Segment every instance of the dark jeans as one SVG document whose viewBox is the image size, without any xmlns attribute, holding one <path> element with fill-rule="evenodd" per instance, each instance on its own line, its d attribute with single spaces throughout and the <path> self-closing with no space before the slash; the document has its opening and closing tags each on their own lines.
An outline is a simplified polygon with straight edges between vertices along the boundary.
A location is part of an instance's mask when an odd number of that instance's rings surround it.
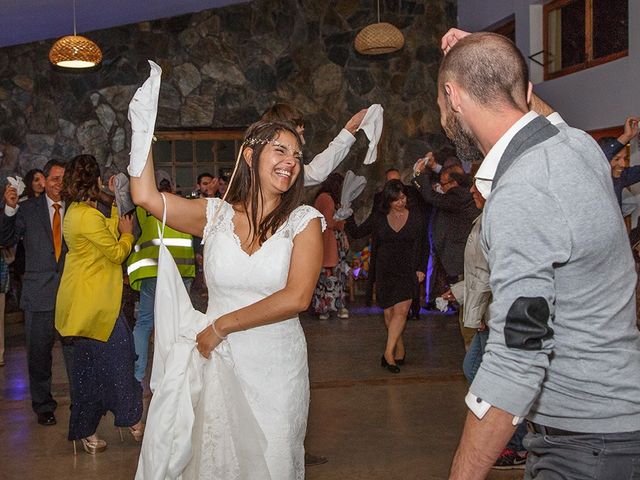
<svg viewBox="0 0 640 480">
<path fill-rule="evenodd" d="M 29 381 L 33 412 L 38 413 L 54 412 L 58 404 L 53 398 L 51 392 L 52 364 L 52 350 L 56 335 L 54 324 L 54 311 L 37 312 L 24 311 L 28 363 Z"/>
<path fill-rule="evenodd" d="M 537 433 L 528 433 L 523 443 L 529 452 L 524 480 L 640 480 L 640 431 L 635 432 L 604 434 L 588 434 L 569 436 L 544 435 Z"/>
</svg>

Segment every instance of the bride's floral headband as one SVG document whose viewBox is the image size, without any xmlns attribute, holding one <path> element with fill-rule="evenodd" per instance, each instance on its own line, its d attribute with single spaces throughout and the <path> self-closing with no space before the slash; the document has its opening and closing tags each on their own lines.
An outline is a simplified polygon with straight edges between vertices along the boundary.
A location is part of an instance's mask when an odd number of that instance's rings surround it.
<svg viewBox="0 0 640 480">
<path fill-rule="evenodd" d="M 264 145 L 269 143 L 275 147 L 280 147 L 286 149 L 289 154 L 297 159 L 297 160 L 302 161 L 303 155 L 302 151 L 293 149 L 291 146 L 282 143 L 274 139 L 271 140 L 267 139 L 262 139 L 253 137 L 249 137 L 244 141 L 244 145 L 252 148 L 258 145 Z"/>
</svg>

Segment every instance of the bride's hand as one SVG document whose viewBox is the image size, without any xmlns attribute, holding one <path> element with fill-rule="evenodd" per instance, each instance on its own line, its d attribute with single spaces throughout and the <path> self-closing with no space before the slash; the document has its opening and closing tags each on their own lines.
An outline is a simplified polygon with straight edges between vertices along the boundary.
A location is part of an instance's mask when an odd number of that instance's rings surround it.
<svg viewBox="0 0 640 480">
<path fill-rule="evenodd" d="M 209 359 L 212 351 L 221 343 L 221 339 L 214 333 L 212 325 L 209 325 L 196 336 L 196 347 L 201 355 L 206 358 Z"/>
</svg>

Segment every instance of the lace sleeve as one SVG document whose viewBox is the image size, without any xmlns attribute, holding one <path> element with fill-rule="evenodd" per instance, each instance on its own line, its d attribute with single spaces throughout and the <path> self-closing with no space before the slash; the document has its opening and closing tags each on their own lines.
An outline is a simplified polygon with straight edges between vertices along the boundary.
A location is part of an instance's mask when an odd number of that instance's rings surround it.
<svg viewBox="0 0 640 480">
<path fill-rule="evenodd" d="M 310 221 L 315 218 L 321 218 L 321 230 L 323 233 L 327 226 L 325 218 L 319 211 L 312 207 L 307 205 L 302 205 L 294 210 L 291 214 L 289 220 L 293 237 L 294 237 L 305 229 Z"/>
<path fill-rule="evenodd" d="M 207 200 L 206 217 L 207 221 L 203 231 L 202 239 L 202 243 L 205 243 L 208 237 L 221 227 L 224 216 L 224 208 L 225 206 L 220 198 L 208 198 Z M 218 208 L 220 211 L 214 221 L 214 217 Z"/>
</svg>

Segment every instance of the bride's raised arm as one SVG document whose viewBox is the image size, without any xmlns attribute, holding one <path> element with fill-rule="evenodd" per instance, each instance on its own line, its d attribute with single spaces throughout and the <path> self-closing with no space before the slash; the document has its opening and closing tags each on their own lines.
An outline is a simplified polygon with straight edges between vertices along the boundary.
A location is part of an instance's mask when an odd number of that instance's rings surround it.
<svg viewBox="0 0 640 480">
<path fill-rule="evenodd" d="M 163 219 L 163 200 L 156 186 L 152 150 L 152 142 L 156 119 L 162 70 L 155 62 L 149 60 L 150 70 L 150 76 L 136 92 L 129 105 L 128 117 L 131 123 L 132 134 L 131 143 L 130 163 L 128 169 L 130 176 L 130 187 L 132 199 L 135 204 L 143 208 L 158 219 Z M 190 200 L 171 194 L 164 194 L 167 201 L 167 225 L 177 230 L 197 236 L 201 236 L 206 222 L 206 200 Z"/>
<path fill-rule="evenodd" d="M 169 193 L 164 193 L 167 203 L 167 225 L 176 230 L 196 236 L 202 236 L 203 230 L 206 223 L 206 199 L 188 199 Z M 162 219 L 163 213 L 163 202 L 159 191 L 156 186 L 152 152 L 150 148 L 145 166 L 140 177 L 131 176 L 130 181 L 131 196 L 134 203 L 144 209 L 158 219 Z"/>
</svg>

